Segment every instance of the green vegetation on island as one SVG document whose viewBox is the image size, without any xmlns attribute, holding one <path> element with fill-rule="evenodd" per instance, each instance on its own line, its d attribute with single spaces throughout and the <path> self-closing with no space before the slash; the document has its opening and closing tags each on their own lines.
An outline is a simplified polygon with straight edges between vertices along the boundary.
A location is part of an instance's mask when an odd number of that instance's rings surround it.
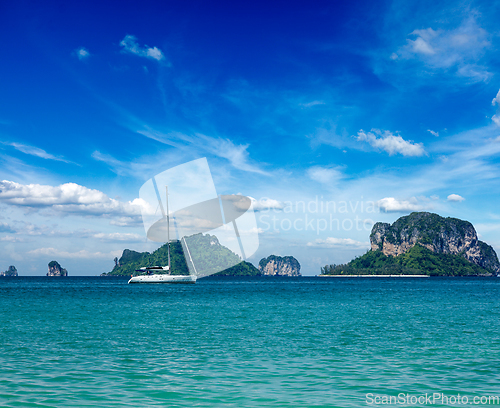
<svg viewBox="0 0 500 408">
<path fill-rule="evenodd" d="M 385 255 L 379 250 L 374 251 L 370 250 L 362 256 L 357 258 L 346 264 L 336 265 L 328 265 L 321 268 L 321 275 L 416 275 L 423 274 L 433 276 L 486 276 L 491 275 L 491 271 L 474 264 L 459 255 L 443 254 L 435 253 L 424 247 L 417 244 L 405 253 L 395 257 Z"/>
<path fill-rule="evenodd" d="M 222 276 L 257 276 L 261 274 L 251 263 L 243 261 L 233 252 L 219 243 L 216 237 L 208 234 L 197 234 L 187 238 L 186 239 L 191 252 L 191 256 L 195 264 L 203 268 L 202 272 L 204 276 L 211 274 Z M 146 252 L 139 252 L 127 249 L 124 250 L 122 256 L 119 260 L 115 260 L 115 266 L 112 271 L 101 276 L 127 276 L 141 274 L 134 271 L 142 267 L 155 266 L 163 266 L 168 265 L 168 246 L 165 244 L 152 253 Z M 170 245 L 171 267 L 173 275 L 189 275 L 189 271 L 182 246 L 180 241 L 172 241 Z M 235 265 L 230 268 L 224 268 L 228 265 Z M 214 271 L 220 271 L 215 274 Z"/>
</svg>

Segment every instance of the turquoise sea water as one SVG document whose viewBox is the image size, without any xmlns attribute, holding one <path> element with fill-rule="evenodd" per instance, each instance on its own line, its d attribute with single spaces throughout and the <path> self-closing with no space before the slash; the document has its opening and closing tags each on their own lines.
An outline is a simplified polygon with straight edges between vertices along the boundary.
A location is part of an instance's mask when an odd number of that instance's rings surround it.
<svg viewBox="0 0 500 408">
<path fill-rule="evenodd" d="M 388 395 L 438 393 L 473 396 L 500 395 L 500 278 L 361 279 L 279 278 L 212 278 L 199 280 L 196 285 L 127 285 L 127 280 L 119 278 L 36 278 L 0 278 L 0 406 L 18 407 L 154 406 L 183 407 L 368 407 L 366 394 Z"/>
</svg>

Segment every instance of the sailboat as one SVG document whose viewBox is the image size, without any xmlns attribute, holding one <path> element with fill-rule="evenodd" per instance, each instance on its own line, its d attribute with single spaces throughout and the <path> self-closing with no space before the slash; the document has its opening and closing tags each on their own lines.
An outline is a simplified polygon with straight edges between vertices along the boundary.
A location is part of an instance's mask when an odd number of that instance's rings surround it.
<svg viewBox="0 0 500 408">
<path fill-rule="evenodd" d="M 163 211 L 163 207 L 161 207 L 163 214 L 163 218 L 166 218 L 167 224 L 167 239 L 168 261 L 168 266 L 155 266 L 145 267 L 135 270 L 135 272 L 146 273 L 145 275 L 132 276 L 128 282 L 129 284 L 136 283 L 169 283 L 192 284 L 196 283 L 196 275 L 171 275 L 171 268 L 170 245 L 170 237 L 168 199 L 168 187 L 166 187 L 166 215 Z"/>
</svg>

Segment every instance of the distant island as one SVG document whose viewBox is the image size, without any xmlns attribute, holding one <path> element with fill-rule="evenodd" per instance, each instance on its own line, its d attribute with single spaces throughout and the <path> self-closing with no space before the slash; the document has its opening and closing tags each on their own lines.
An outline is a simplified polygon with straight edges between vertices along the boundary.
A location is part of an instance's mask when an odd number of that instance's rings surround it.
<svg viewBox="0 0 500 408">
<path fill-rule="evenodd" d="M 8 270 L 3 272 L 0 272 L 0 277 L 16 277 L 19 275 L 15 266 L 11 265 L 12 266 L 9 266 Z"/>
<path fill-rule="evenodd" d="M 407 216 L 401 217 L 392 224 L 378 222 L 373 226 L 370 236 L 371 249 L 362 256 L 358 257 L 346 264 L 337 265 L 333 264 L 321 268 L 321 275 L 418 275 L 441 276 L 497 276 L 500 272 L 500 263 L 496 253 L 491 246 L 479 240 L 476 232 L 471 222 L 449 217 L 445 218 L 433 213 L 423 212 L 414 212 Z"/>
<path fill-rule="evenodd" d="M 261 259 L 259 263 L 259 270 L 262 275 L 275 276 L 301 276 L 300 271 L 301 266 L 299 262 L 294 257 L 290 256 L 281 257 L 279 256 L 271 255 L 271 256 Z"/>
<path fill-rule="evenodd" d="M 240 259 L 236 254 L 226 247 L 220 244 L 216 237 L 208 234 L 197 234 L 190 237 L 191 242 L 195 242 L 196 251 L 191 254 L 194 259 L 202 254 L 210 253 L 209 257 L 203 257 L 205 271 L 217 271 L 213 276 L 257 276 L 266 275 L 289 276 L 300 276 L 300 265 L 294 257 L 278 257 L 273 255 L 260 261 L 258 270 L 252 263 Z M 114 260 L 115 264 L 113 270 L 107 273 L 102 273 L 101 276 L 127 276 L 136 275 L 136 270 L 142 267 L 158 265 L 163 266 L 168 264 L 168 249 L 166 244 L 152 252 L 139 252 L 128 249 L 124 250 L 121 257 Z M 172 275 L 189 275 L 189 270 L 184 255 L 181 243 L 177 240 L 170 243 Z M 224 265 L 235 265 L 229 268 L 221 270 Z M 260 268 L 263 264 L 272 266 Z"/>
<path fill-rule="evenodd" d="M 56 261 L 50 261 L 48 265 L 48 271 L 46 275 L 47 276 L 68 276 L 68 273 L 66 269 L 62 268 L 60 264 Z"/>
</svg>

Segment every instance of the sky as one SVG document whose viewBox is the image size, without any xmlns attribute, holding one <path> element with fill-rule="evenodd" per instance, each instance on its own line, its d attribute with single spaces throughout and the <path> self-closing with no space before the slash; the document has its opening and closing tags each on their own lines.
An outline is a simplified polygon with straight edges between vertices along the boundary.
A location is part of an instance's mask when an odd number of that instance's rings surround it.
<svg viewBox="0 0 500 408">
<path fill-rule="evenodd" d="M 150 177 L 178 165 L 206 157 L 218 194 L 242 194 L 253 199 L 260 245 L 250 260 L 254 265 L 271 254 L 297 257 L 304 275 L 318 275 L 322 265 L 343 263 L 369 250 L 369 233 L 374 222 L 391 222 L 414 211 L 428 211 L 473 222 L 480 238 L 500 252 L 500 37 L 500 1 L 477 2 L 389 1 L 242 2 L 174 1 L 150 2 L 37 2 L 21 1 L 0 3 L 1 56 L 0 73 L 0 189 L 0 271 L 14 264 L 20 275 L 45 275 L 49 261 L 56 260 L 72 275 L 97 275 L 111 270 L 124 248 L 151 252 L 161 244 L 147 240 L 141 216 L 139 189 Z"/>
</svg>

